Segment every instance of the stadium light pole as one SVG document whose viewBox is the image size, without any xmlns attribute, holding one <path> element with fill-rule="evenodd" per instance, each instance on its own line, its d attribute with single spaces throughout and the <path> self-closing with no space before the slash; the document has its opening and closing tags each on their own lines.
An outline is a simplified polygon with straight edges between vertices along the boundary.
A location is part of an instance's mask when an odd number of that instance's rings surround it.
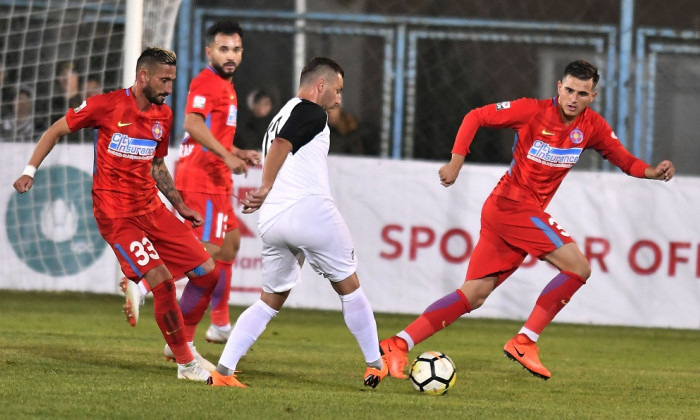
<svg viewBox="0 0 700 420">
<path fill-rule="evenodd" d="M 129 87 L 133 83 L 137 59 L 140 54 L 142 46 L 143 18 L 143 0 L 127 0 L 126 6 L 125 34 L 123 52 L 124 56 L 122 78 L 122 84 L 124 88 Z"/>
</svg>

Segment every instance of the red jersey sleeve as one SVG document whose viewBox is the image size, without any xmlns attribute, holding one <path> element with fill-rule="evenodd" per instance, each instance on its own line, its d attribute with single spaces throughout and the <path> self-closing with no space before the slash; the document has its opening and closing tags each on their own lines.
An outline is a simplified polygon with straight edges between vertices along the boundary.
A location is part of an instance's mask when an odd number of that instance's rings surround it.
<svg viewBox="0 0 700 420">
<path fill-rule="evenodd" d="M 596 132 L 591 147 L 600 153 L 602 157 L 608 160 L 627 174 L 639 178 L 645 178 L 644 171 L 650 165 L 633 155 L 622 145 L 614 132 L 607 122 L 602 117 L 598 117 L 596 123 Z"/>
<path fill-rule="evenodd" d="M 511 128 L 518 129 L 531 120 L 538 110 L 538 103 L 537 99 L 523 98 L 513 101 L 501 102 L 474 109 L 467 113 L 458 131 L 452 151 L 452 153 L 466 156 L 469 152 L 469 147 L 477 131 L 480 127 L 503 128 Z"/>
<path fill-rule="evenodd" d="M 80 106 L 68 110 L 65 116 L 69 127 L 72 132 L 74 132 L 87 127 L 96 127 L 100 125 L 101 118 L 110 112 L 106 95 L 97 95 L 86 99 Z"/>
<path fill-rule="evenodd" d="M 186 105 L 185 113 L 196 113 L 200 114 L 205 118 L 211 113 L 216 104 L 217 99 L 221 93 L 214 92 L 211 88 L 213 85 L 209 83 L 206 83 L 206 79 L 202 77 L 195 77 L 191 82 Z"/>
</svg>

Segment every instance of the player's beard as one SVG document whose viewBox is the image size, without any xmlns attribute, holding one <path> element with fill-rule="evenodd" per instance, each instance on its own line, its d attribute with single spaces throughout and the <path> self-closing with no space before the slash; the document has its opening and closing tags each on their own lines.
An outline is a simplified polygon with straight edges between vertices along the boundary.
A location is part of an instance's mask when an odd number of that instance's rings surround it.
<svg viewBox="0 0 700 420">
<path fill-rule="evenodd" d="M 143 91 L 145 96 L 148 100 L 150 102 L 157 105 L 161 105 L 164 103 L 166 95 L 168 94 L 160 96 L 150 85 L 146 85 Z"/>
<path fill-rule="evenodd" d="M 222 65 L 212 63 L 211 65 L 217 73 L 217 74 L 223 78 L 228 79 L 232 78 L 234 73 L 237 68 L 237 65 L 233 62 L 228 62 L 234 64 L 234 68 L 231 72 L 227 72 Z"/>
</svg>

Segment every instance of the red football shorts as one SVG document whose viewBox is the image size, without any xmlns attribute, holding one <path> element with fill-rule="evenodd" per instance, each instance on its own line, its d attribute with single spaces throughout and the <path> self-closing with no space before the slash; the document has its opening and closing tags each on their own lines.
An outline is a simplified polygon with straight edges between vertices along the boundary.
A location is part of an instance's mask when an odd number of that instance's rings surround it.
<svg viewBox="0 0 700 420">
<path fill-rule="evenodd" d="M 550 215 L 538 207 L 528 204 L 523 204 L 506 198 L 490 195 L 482 208 L 480 237 L 471 256 L 467 271 L 466 280 L 478 279 L 494 275 L 498 277 L 497 286 L 506 280 L 520 265 L 528 254 L 540 259 L 565 244 L 574 242 L 570 235 L 559 226 Z"/>
<path fill-rule="evenodd" d="M 144 274 L 153 268 L 165 264 L 175 280 L 207 261 L 210 256 L 195 236 L 191 228 L 180 220 L 162 204 L 158 209 L 145 215 L 112 219 L 96 219 L 98 227 L 103 237 L 112 248 L 120 264 L 124 275 L 133 280 L 141 279 Z"/>
<path fill-rule="evenodd" d="M 194 228 L 195 234 L 200 241 L 211 243 L 220 246 L 222 246 L 225 233 L 233 230 L 239 228 L 239 224 L 233 208 L 232 202 L 233 196 L 224 194 L 212 194 L 193 192 L 180 191 L 183 201 L 192 209 L 197 211 L 202 215 L 204 222 L 201 226 Z"/>
</svg>

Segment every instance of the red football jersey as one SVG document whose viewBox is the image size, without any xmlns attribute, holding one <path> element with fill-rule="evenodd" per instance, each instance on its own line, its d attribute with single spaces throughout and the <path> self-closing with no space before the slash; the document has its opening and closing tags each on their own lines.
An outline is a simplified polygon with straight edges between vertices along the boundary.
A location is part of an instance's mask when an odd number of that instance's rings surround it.
<svg viewBox="0 0 700 420">
<path fill-rule="evenodd" d="M 185 113 L 199 113 L 205 118 L 205 123 L 213 135 L 228 151 L 232 151 L 237 121 L 238 104 L 237 97 L 233 84 L 218 75 L 210 65 L 200 72 L 191 82 L 186 105 Z M 181 191 L 199 192 L 213 194 L 232 194 L 233 185 L 231 172 L 221 159 L 186 134 L 180 149 L 180 156 L 176 167 L 175 182 L 176 188 Z"/>
<path fill-rule="evenodd" d="M 563 123 L 557 102 L 558 97 L 541 100 L 524 98 L 510 102 L 492 104 L 470 111 L 465 117 L 457 135 L 452 152 L 466 156 L 471 142 L 479 127 L 512 128 L 516 130 L 516 137 L 513 149 L 513 159 L 509 169 L 496 186 L 492 194 L 523 202 L 527 202 L 546 208 L 566 175 L 579 158 L 584 149 L 593 148 L 605 158 L 628 174 L 637 177 L 644 177 L 644 170 L 648 165 L 631 154 L 624 148 L 605 119 L 593 110 L 587 107 L 569 126 Z"/>
<path fill-rule="evenodd" d="M 151 174 L 152 161 L 154 157 L 163 157 L 167 155 L 172 119 L 171 109 L 166 105 L 153 105 L 145 112 L 140 111 L 130 89 L 123 89 L 88 98 L 81 106 L 67 111 L 66 118 L 69 128 L 73 131 L 88 127 L 95 127 L 99 130 L 95 148 L 92 194 L 93 198 L 93 211 L 96 218 L 120 218 L 150 213 L 163 203 L 159 199 L 156 183 Z"/>
</svg>

